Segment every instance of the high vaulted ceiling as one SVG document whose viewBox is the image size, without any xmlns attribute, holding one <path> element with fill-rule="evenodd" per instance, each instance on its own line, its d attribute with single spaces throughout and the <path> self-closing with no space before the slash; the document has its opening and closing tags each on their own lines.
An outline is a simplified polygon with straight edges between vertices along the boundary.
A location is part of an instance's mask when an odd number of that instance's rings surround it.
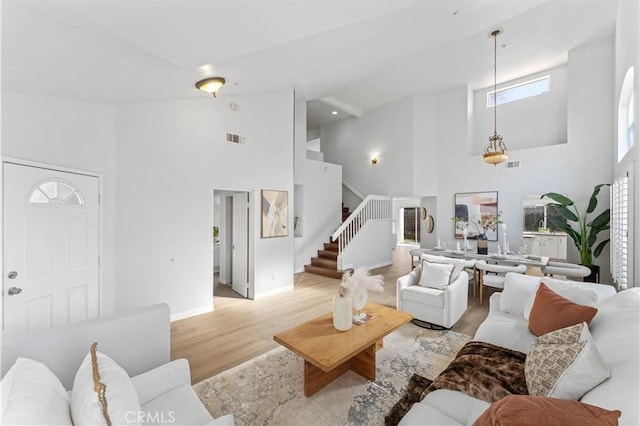
<svg viewBox="0 0 640 426">
<path fill-rule="evenodd" d="M 503 28 L 498 55 L 498 81 L 504 81 L 566 62 L 569 49 L 613 35 L 618 0 L 2 0 L 2 88 L 109 104 L 117 104 L 206 97 L 194 87 L 194 82 L 205 76 L 224 76 L 228 82 L 219 92 L 220 98 L 292 87 L 310 100 L 328 96 L 357 113 L 417 93 L 436 93 L 463 84 L 484 88 L 492 83 L 493 42 L 487 35 L 493 28 Z"/>
</svg>

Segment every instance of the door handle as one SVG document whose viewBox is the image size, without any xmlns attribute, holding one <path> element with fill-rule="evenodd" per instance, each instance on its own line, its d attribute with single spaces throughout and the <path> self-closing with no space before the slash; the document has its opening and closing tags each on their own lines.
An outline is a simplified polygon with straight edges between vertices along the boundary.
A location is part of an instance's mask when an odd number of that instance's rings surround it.
<svg viewBox="0 0 640 426">
<path fill-rule="evenodd" d="M 19 274 L 15 271 L 10 271 L 8 274 L 8 278 L 11 279 L 15 279 L 18 275 Z"/>
<path fill-rule="evenodd" d="M 236 246 L 232 245 L 230 247 L 231 250 L 235 249 L 235 247 Z"/>
<path fill-rule="evenodd" d="M 22 291 L 22 289 L 20 288 L 14 287 L 10 287 L 8 290 L 8 295 L 11 296 L 20 294 Z"/>
</svg>

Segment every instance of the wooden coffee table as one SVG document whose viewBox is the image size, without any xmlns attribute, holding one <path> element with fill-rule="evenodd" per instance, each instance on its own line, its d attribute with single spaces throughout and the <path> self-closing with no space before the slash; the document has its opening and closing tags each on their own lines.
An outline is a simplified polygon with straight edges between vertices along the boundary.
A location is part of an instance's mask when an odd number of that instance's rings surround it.
<svg viewBox="0 0 640 426">
<path fill-rule="evenodd" d="M 370 302 L 366 304 L 364 311 L 374 316 L 364 325 L 353 325 L 350 330 L 342 332 L 336 330 L 333 326 L 333 314 L 329 313 L 307 322 L 284 332 L 274 335 L 274 340 L 300 356 L 304 359 L 304 394 L 308 397 L 314 394 L 346 371 L 351 370 L 371 381 L 375 380 L 376 366 L 376 351 L 382 347 L 382 338 L 412 320 L 412 315 L 407 313 Z"/>
</svg>

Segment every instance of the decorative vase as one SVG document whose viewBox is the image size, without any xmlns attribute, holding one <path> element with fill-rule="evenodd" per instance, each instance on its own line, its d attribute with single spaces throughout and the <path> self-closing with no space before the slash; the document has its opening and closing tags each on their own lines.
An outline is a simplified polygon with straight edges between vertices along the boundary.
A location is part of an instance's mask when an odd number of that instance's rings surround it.
<svg viewBox="0 0 640 426">
<path fill-rule="evenodd" d="M 484 255 L 488 254 L 488 246 L 487 239 L 486 235 L 482 234 L 479 234 L 477 240 L 477 253 L 480 254 L 484 254 Z"/>
<path fill-rule="evenodd" d="M 334 296 L 333 303 L 333 322 L 334 328 L 339 331 L 346 331 L 352 328 L 352 318 L 353 300 L 349 297 L 338 294 Z"/>
</svg>

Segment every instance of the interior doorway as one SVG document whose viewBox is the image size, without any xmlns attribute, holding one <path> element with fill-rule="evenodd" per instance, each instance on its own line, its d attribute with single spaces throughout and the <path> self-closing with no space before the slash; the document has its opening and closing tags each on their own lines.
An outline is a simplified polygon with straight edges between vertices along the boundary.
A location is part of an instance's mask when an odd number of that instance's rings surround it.
<svg viewBox="0 0 640 426">
<path fill-rule="evenodd" d="M 213 276 L 213 296 L 252 298 L 254 293 L 253 282 L 253 273 L 252 242 L 253 228 L 251 219 L 253 210 L 252 191 L 242 190 L 216 189 L 214 193 L 213 224 L 212 239 L 214 247 Z"/>
</svg>

